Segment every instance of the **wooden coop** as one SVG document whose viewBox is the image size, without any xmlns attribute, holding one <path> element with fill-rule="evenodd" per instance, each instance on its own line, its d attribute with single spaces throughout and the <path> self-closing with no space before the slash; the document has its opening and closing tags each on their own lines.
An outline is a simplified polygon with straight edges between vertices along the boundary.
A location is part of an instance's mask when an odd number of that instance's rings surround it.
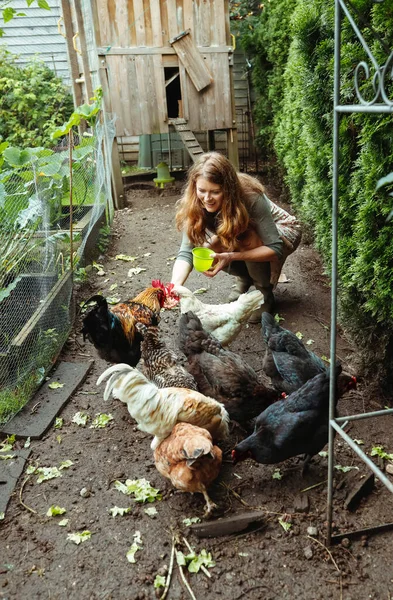
<svg viewBox="0 0 393 600">
<path fill-rule="evenodd" d="M 84 0 L 61 0 L 71 66 L 74 64 L 73 83 L 75 100 L 82 89 L 87 97 L 98 80 L 103 88 L 106 109 L 116 115 L 116 139 L 147 134 L 167 134 L 175 129 L 193 161 L 203 151 L 194 133 L 206 132 L 209 150 L 214 148 L 214 132 L 219 131 L 226 134 L 228 157 L 238 168 L 238 145 L 233 78 L 233 49 L 230 29 L 228 0 Z M 75 90 L 76 85 L 82 86 Z"/>
<path fill-rule="evenodd" d="M 192 132 L 226 130 L 228 137 L 228 151 L 231 159 L 237 164 L 237 145 L 233 90 L 231 72 L 233 51 L 229 26 L 229 8 L 227 0 L 115 0 L 97 0 L 92 2 L 95 36 L 100 63 L 106 70 L 112 111 L 117 115 L 116 129 L 117 137 L 151 134 L 168 133 L 171 126 L 177 130 L 192 159 L 202 151 Z"/>
</svg>

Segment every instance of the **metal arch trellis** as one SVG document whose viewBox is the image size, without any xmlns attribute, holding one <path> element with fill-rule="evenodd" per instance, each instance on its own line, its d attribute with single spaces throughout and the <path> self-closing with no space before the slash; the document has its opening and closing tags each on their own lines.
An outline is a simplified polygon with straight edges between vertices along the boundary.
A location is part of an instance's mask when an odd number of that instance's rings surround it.
<svg viewBox="0 0 393 600">
<path fill-rule="evenodd" d="M 331 306 L 331 340 L 330 364 L 334 365 L 336 360 L 337 291 L 338 227 L 338 196 L 339 160 L 339 129 L 340 113 L 393 113 L 393 99 L 389 99 L 385 86 L 386 79 L 392 75 L 393 63 L 393 49 L 390 53 L 384 65 L 379 65 L 367 43 L 360 31 L 349 9 L 351 5 L 349 0 L 335 0 L 334 76 L 334 109 L 333 132 L 333 177 L 332 200 L 332 271 Z M 334 451 L 334 435 L 336 431 L 352 449 L 374 473 L 385 486 L 393 493 L 393 484 L 342 428 L 343 422 L 389 415 L 393 414 L 393 409 L 389 409 L 337 418 L 335 416 L 335 376 L 334 369 L 330 371 L 329 419 L 328 491 L 327 506 L 327 546 L 331 545 L 334 538 L 332 534 Z M 355 69 L 354 82 L 358 103 L 350 105 L 340 104 L 341 46 L 341 26 L 343 15 L 348 20 L 363 48 L 367 56 L 369 62 L 361 61 Z M 370 82 L 373 95 L 372 100 L 366 100 L 359 87 L 359 77 L 361 73 Z M 393 528 L 393 523 L 373 527 L 373 531 L 380 529 Z M 372 0 L 372 2 L 381 4 L 386 0 Z"/>
</svg>

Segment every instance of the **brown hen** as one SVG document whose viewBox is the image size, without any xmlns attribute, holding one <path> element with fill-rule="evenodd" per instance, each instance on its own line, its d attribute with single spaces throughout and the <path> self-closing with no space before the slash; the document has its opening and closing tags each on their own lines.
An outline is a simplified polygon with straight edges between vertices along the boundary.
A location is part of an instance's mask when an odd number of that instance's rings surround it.
<svg viewBox="0 0 393 600">
<path fill-rule="evenodd" d="M 222 462 L 222 450 L 214 445 L 210 433 L 204 429 L 188 423 L 177 423 L 173 429 L 171 434 L 157 447 L 154 453 L 156 468 L 162 475 L 170 480 L 177 490 L 193 493 L 198 492 L 203 494 L 206 503 L 205 516 L 209 515 L 216 506 L 208 496 L 207 489 L 218 476 Z"/>
</svg>

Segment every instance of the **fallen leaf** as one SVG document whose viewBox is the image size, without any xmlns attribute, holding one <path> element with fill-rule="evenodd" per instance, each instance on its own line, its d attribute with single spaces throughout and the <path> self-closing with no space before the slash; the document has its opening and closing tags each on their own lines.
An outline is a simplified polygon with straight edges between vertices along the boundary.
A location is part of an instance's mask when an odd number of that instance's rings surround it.
<svg viewBox="0 0 393 600">
<path fill-rule="evenodd" d="M 118 286 L 118 285 L 119 284 L 115 283 L 111 285 L 109 289 L 109 291 L 111 291 L 115 290 Z"/>
<path fill-rule="evenodd" d="M 91 538 L 91 532 L 87 530 L 86 530 L 79 533 L 71 533 L 66 536 L 68 540 L 73 542 L 77 545 Z"/>
<path fill-rule="evenodd" d="M 72 422 L 78 425 L 83 427 L 86 426 L 87 422 L 90 416 L 86 413 L 78 411 L 72 418 Z"/>
<path fill-rule="evenodd" d="M 58 522 L 58 525 L 62 527 L 66 526 L 68 524 L 69 520 L 70 519 L 66 518 Z"/>
<path fill-rule="evenodd" d="M 276 468 L 272 475 L 272 479 L 282 480 L 282 475 L 280 469 L 278 468 Z"/>
<path fill-rule="evenodd" d="M 298 332 L 295 333 L 297 334 L 295 334 L 297 338 L 301 340 L 304 336 L 303 335 L 299 330 Z"/>
<path fill-rule="evenodd" d="M 161 495 L 158 489 L 152 487 L 149 482 L 144 478 L 133 480 L 127 479 L 124 485 L 121 481 L 115 481 L 114 485 L 116 489 L 124 494 L 129 495 L 133 494 L 136 502 L 148 502 L 150 503 L 156 500 L 161 500 Z"/>
<path fill-rule="evenodd" d="M 157 574 L 154 580 L 154 588 L 158 588 L 166 586 L 165 585 L 166 579 L 165 577 Z"/>
<path fill-rule="evenodd" d="M 134 541 L 127 553 L 126 555 L 127 559 L 130 563 L 136 563 L 135 555 L 137 551 L 143 549 L 142 545 L 141 535 L 140 531 L 136 531 L 134 534 Z"/>
<path fill-rule="evenodd" d="M 58 417 L 57 417 L 55 421 L 54 428 L 57 429 L 61 429 L 63 425 L 63 419 Z"/>
<path fill-rule="evenodd" d="M 192 517 L 190 518 L 186 518 L 182 521 L 187 527 L 194 523 L 198 523 L 202 521 L 201 520 L 199 517 Z"/>
<path fill-rule="evenodd" d="M 59 470 L 66 469 L 73 465 L 74 463 L 70 460 L 65 460 L 67 461 L 63 461 L 60 463 Z"/>
<path fill-rule="evenodd" d="M 132 262 L 139 258 L 138 256 L 131 256 L 123 254 L 120 254 L 115 256 L 115 260 L 121 260 L 127 262 Z"/>
<path fill-rule="evenodd" d="M 51 517 L 52 517 L 66 513 L 66 509 L 59 506 L 53 505 L 47 510 L 46 516 Z"/>
<path fill-rule="evenodd" d="M 334 465 L 334 468 L 337 470 L 344 472 L 344 473 L 349 472 L 349 471 L 354 469 L 359 470 L 359 467 L 355 466 L 350 466 Z"/>
<path fill-rule="evenodd" d="M 198 295 L 206 293 L 208 290 L 207 288 L 201 287 L 203 288 L 199 288 L 193 292 L 194 295 Z"/>
<path fill-rule="evenodd" d="M 151 517 L 152 517 L 159 513 L 155 507 L 149 507 L 145 509 L 144 510 L 144 511 L 147 515 Z"/>
<path fill-rule="evenodd" d="M 107 426 L 109 422 L 113 420 L 113 416 L 111 414 L 99 413 L 98 413 L 90 426 L 90 428 L 103 428 Z"/>
<path fill-rule="evenodd" d="M 306 344 L 309 345 L 313 344 L 314 342 L 314 340 L 312 339 L 308 339 L 310 340 L 307 340 Z"/>
<path fill-rule="evenodd" d="M 51 389 L 58 389 L 64 387 L 65 384 L 63 383 L 57 382 L 53 382 L 48 385 L 48 387 Z"/>
<path fill-rule="evenodd" d="M 110 514 L 111 512 L 112 517 L 114 517 L 118 515 L 122 516 L 131 512 L 131 507 L 125 508 L 115 506 L 109 509 Z"/>
<path fill-rule="evenodd" d="M 284 531 L 288 531 L 292 526 L 292 524 L 291 523 L 286 521 L 281 518 L 279 518 L 278 521 L 280 525 L 281 525 L 284 530 Z"/>
<path fill-rule="evenodd" d="M 45 481 L 55 478 L 62 477 L 62 475 L 60 471 L 57 467 L 39 467 L 32 471 L 39 475 L 37 479 L 37 483 L 39 484 Z"/>
<path fill-rule="evenodd" d="M 133 277 L 131 276 L 136 275 L 146 270 L 147 269 L 139 267 L 136 267 L 134 268 L 129 269 L 128 273 L 128 277 Z"/>
</svg>

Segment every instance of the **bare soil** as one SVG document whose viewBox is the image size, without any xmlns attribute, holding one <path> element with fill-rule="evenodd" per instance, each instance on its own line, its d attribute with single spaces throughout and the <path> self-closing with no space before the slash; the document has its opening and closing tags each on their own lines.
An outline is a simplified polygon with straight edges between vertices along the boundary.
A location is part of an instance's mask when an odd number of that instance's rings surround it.
<svg viewBox="0 0 393 600">
<path fill-rule="evenodd" d="M 210 569 L 211 579 L 202 572 L 186 575 L 195 598 L 256 599 L 393 599 L 393 564 L 391 558 L 393 531 L 344 540 L 328 550 L 325 546 L 327 457 L 316 456 L 302 479 L 297 458 L 278 465 L 266 466 L 247 461 L 232 467 L 229 452 L 242 435 L 236 427 L 224 447 L 224 464 L 219 478 L 211 488 L 211 496 L 219 507 L 212 518 L 231 517 L 258 509 L 266 515 L 253 532 L 199 540 L 183 522 L 184 518 L 203 517 L 204 503 L 202 496 L 178 493 L 155 469 L 149 436 L 137 430 L 125 406 L 117 400 L 103 401 L 103 389 L 96 387 L 97 378 L 109 364 L 99 358 L 93 346 L 82 341 L 80 312 L 61 357 L 65 361 L 95 360 L 90 375 L 59 416 L 64 420 L 62 429 L 52 429 L 39 441 L 32 441 L 29 463 L 55 467 L 69 459 L 74 465 L 62 471 L 62 477 L 36 484 L 37 476 L 22 476 L 0 528 L 0 598 L 95 599 L 155 599 L 163 592 L 152 587 L 156 574 L 166 574 L 170 561 L 173 536 L 178 536 L 179 548 L 186 552 L 182 536 L 199 552 L 204 548 L 211 552 L 217 566 Z M 132 186 L 128 192 L 129 207 L 116 213 L 111 246 L 98 260 L 106 274 L 98 277 L 94 269 L 89 281 L 77 290 L 77 304 L 96 292 L 123 298 L 133 297 L 158 276 L 168 282 L 181 237 L 174 228 L 175 203 L 180 193 L 180 182 L 160 192 L 147 184 Z M 330 289 L 319 255 L 304 242 L 284 266 L 289 282 L 279 285 L 276 295 L 284 326 L 303 335 L 317 354 L 329 356 Z M 351 484 L 370 472 L 344 442 L 336 439 L 335 465 L 355 468 L 345 473 L 337 468 L 334 485 L 334 534 L 392 522 L 393 497 L 377 479 L 374 490 L 351 512 L 343 507 Z M 339 409 L 342 415 L 381 409 L 387 400 L 370 393 L 374 388 L 358 370 L 358 353 L 340 326 L 337 353 L 345 368 L 358 376 L 358 390 L 341 399 Z M 347 430 L 368 453 L 378 444 L 393 452 L 392 419 L 387 417 L 354 422 Z M 145 478 L 162 491 L 162 500 L 153 504 L 158 511 L 154 518 L 145 513 L 146 505 L 138 504 L 114 488 L 114 480 Z M 245 327 L 231 347 L 261 373 L 263 346 L 259 324 Z M 209 288 L 201 299 L 207 303 L 223 303 L 234 281 L 223 273 L 211 281 L 194 271 L 186 284 L 192 289 Z M 96 413 L 111 413 L 114 418 L 104 430 L 78 426 L 71 421 L 77 411 L 87 412 L 92 419 Z M 161 323 L 167 342 L 176 349 L 178 311 L 163 312 Z M 191 597 L 181 579 L 178 567 L 174 564 L 168 598 L 178 600 Z M 140 531 L 143 548 L 136 553 L 136 564 L 131 564 L 126 557 L 136 531 Z M 91 530 L 91 538 L 77 546 L 66 538 L 68 533 Z M 68 509 L 65 515 L 47 518 L 46 514 L 51 504 Z M 112 517 L 108 510 L 113 506 L 132 507 L 128 515 Z M 132 263 L 114 259 L 120 253 L 140 257 Z M 128 270 L 136 265 L 146 269 L 129 278 Z M 63 517 L 70 519 L 64 528 L 57 524 Z M 286 532 L 280 521 L 292 524 Z M 282 479 L 272 478 L 278 468 Z"/>
</svg>

